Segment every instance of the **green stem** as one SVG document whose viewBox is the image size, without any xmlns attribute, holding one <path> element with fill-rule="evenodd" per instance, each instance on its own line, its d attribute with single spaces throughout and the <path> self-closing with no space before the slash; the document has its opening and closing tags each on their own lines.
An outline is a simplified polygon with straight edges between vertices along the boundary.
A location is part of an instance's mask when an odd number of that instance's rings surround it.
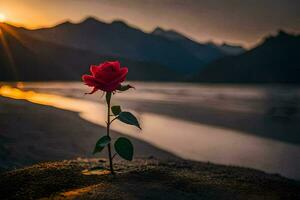
<svg viewBox="0 0 300 200">
<path fill-rule="evenodd" d="M 113 124 L 111 123 L 119 117 L 115 117 L 114 119 L 110 121 L 110 124 Z"/>
<path fill-rule="evenodd" d="M 107 136 L 109 136 L 110 132 L 110 123 L 111 125 L 110 118 L 110 108 L 111 110 L 110 104 L 111 96 L 111 92 L 107 92 L 106 95 L 107 106 L 108 110 L 107 115 Z M 108 151 L 109 161 L 111 174 L 115 174 L 113 167 L 112 155 L 111 150 L 111 145 L 109 142 L 108 147 Z"/>
</svg>

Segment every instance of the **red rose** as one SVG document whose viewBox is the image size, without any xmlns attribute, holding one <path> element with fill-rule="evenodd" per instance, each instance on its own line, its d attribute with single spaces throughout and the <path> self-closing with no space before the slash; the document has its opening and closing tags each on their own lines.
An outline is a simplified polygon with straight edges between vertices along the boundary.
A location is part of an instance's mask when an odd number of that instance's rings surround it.
<svg viewBox="0 0 300 200">
<path fill-rule="evenodd" d="M 112 62 L 105 62 L 99 65 L 100 66 L 92 65 L 90 68 L 92 75 L 83 75 L 82 78 L 86 85 L 91 86 L 89 87 L 94 87 L 92 92 L 88 94 L 91 94 L 97 91 L 97 90 L 101 90 L 107 92 L 111 92 L 116 90 L 120 85 L 120 83 L 124 81 L 128 72 L 128 68 L 126 67 L 120 68 L 120 64 L 117 60 Z"/>
</svg>

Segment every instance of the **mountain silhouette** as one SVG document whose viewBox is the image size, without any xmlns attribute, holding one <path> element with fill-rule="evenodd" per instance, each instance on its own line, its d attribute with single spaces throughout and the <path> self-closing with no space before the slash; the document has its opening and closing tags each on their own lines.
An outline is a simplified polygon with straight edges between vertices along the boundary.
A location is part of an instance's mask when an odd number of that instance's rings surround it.
<svg viewBox="0 0 300 200">
<path fill-rule="evenodd" d="M 238 55 L 244 53 L 246 50 L 242 47 L 238 45 L 230 45 L 226 43 L 224 43 L 220 45 L 218 45 L 212 42 L 208 42 L 210 43 L 207 43 L 207 45 L 210 45 L 214 47 L 219 49 L 220 50 L 224 53 L 228 55 Z"/>
<path fill-rule="evenodd" d="M 200 70 L 198 74 L 192 78 L 193 81 L 208 82 L 247 83 L 300 83 L 300 53 L 299 49 L 300 43 L 300 36 L 289 34 L 283 31 L 279 31 L 277 35 L 265 38 L 264 42 L 255 48 L 238 56 L 229 56 L 211 63 L 201 70 Z"/>
<path fill-rule="evenodd" d="M 254 83 L 300 83 L 299 46 L 300 42 L 299 35 L 292 35 L 280 30 L 276 36 L 269 36 L 258 46 L 241 54 L 242 49 L 238 46 L 224 44 L 219 46 L 212 43 L 199 44 L 173 30 L 166 31 L 160 28 L 155 29 L 152 33 L 145 33 L 137 29 L 130 27 L 122 21 L 115 21 L 109 24 L 103 23 L 93 18 L 88 18 L 77 25 L 68 21 L 54 27 L 34 30 L 28 30 L 24 28 L 20 28 L 0 22 L 1 33 L 0 58 L 0 81 L 15 81 L 19 80 L 26 81 L 69 80 L 80 80 L 82 74 L 89 72 L 89 65 L 100 63 L 107 60 L 120 60 L 123 66 L 128 66 L 130 71 L 128 79 L 133 80 L 156 81 L 182 81 L 186 80 L 200 82 Z M 226 56 L 228 51 L 236 56 Z M 136 51 L 144 46 L 143 52 Z M 143 55 L 137 59 L 136 55 Z M 103 51 L 108 53 L 95 53 Z M 148 48 L 147 43 L 152 47 Z"/>
<path fill-rule="evenodd" d="M 94 64 L 98 64 L 107 60 L 120 60 L 122 65 L 128 67 L 130 72 L 127 79 L 136 80 L 157 80 L 161 81 L 170 80 L 175 80 L 179 77 L 176 73 L 166 67 L 155 63 L 139 61 L 135 61 L 125 58 L 101 55 L 95 53 L 90 51 L 67 47 L 49 42 L 41 41 L 28 35 L 23 33 L 21 29 L 7 24 L 2 23 L 0 26 L 1 30 L 0 55 L 0 81 L 37 81 L 60 80 L 81 80 L 81 75 L 85 73 L 89 73 L 89 65 Z"/>
<path fill-rule="evenodd" d="M 136 28 L 131 27 L 122 21 L 115 21 L 111 23 L 105 23 L 97 20 L 94 18 L 90 17 L 77 24 L 69 22 L 65 22 L 50 28 L 43 28 L 34 30 L 20 29 L 20 31 L 40 40 L 54 43 L 74 48 L 91 51 L 98 54 L 118 57 L 122 57 L 138 61 L 144 61 L 158 63 L 181 72 L 182 73 L 189 73 L 197 70 L 208 62 L 217 58 L 224 56 L 224 53 L 210 47 L 205 48 L 205 45 L 202 45 L 187 39 L 180 42 L 174 41 L 155 33 L 146 33 Z M 188 44 L 182 44 L 186 42 Z"/>
<path fill-rule="evenodd" d="M 189 51 L 190 53 L 206 63 L 208 63 L 226 56 L 229 55 L 235 55 L 243 53 L 245 51 L 242 47 L 238 46 L 233 46 L 225 44 L 224 44 L 220 46 L 213 43 L 202 44 L 195 41 L 173 30 L 165 30 L 159 27 L 158 27 L 151 33 L 168 39 L 173 41 L 177 43 L 181 46 Z"/>
</svg>

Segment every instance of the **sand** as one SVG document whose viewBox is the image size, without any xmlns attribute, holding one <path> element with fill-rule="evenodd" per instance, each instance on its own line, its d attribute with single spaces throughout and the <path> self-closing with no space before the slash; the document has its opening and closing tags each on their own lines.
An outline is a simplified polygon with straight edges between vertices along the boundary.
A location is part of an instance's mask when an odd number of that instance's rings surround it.
<svg viewBox="0 0 300 200">
<path fill-rule="evenodd" d="M 135 147 L 135 159 L 131 162 L 124 162 L 117 157 L 114 164 L 118 175 L 112 176 L 107 172 L 106 151 L 93 157 L 92 152 L 95 141 L 106 132 L 104 128 L 81 119 L 77 113 L 58 109 L 51 107 L 38 105 L 21 100 L 16 100 L 0 97 L 0 165 L 1 169 L 0 178 L 0 199 L 136 199 L 276 199 L 296 199 L 300 197 L 300 186 L 298 181 L 291 180 L 274 174 L 267 174 L 261 171 L 245 168 L 217 165 L 209 163 L 185 161 L 171 154 L 139 140 L 131 138 Z M 95 175 L 88 175 L 82 171 L 96 166 L 101 168 Z M 122 135 L 113 131 L 112 138 L 116 138 Z"/>
<path fill-rule="evenodd" d="M 105 135 L 106 131 L 103 127 L 97 125 L 86 121 L 79 117 L 78 113 L 62 110 L 47 106 L 38 105 L 22 100 L 17 100 L 1 97 L 0 98 L 0 162 L 0 170 L 12 169 L 30 165 L 38 162 L 47 161 L 57 161 L 67 159 L 75 159 L 81 157 L 106 157 L 107 153 L 105 149 L 101 154 L 91 155 L 96 142 L 101 136 Z M 161 159 L 177 159 L 177 157 L 169 153 L 159 149 L 149 144 L 139 140 L 125 136 L 131 140 L 135 148 L 135 158 L 141 158 L 155 157 Z M 123 135 L 119 133 L 112 132 L 111 136 L 113 140 Z"/>
<path fill-rule="evenodd" d="M 122 162 L 118 161 L 115 165 L 117 174 L 113 176 L 107 173 L 106 166 L 92 161 L 71 161 L 44 163 L 0 174 L 0 191 L 1 199 L 69 199 L 86 200 L 95 199 L 99 200 L 134 199 L 151 199 L 160 200 L 170 199 L 174 200 L 185 199 L 276 199 L 299 199 L 300 195 L 300 183 L 277 175 L 271 175 L 260 171 L 244 168 L 225 166 L 206 163 L 184 161 L 170 162 L 164 162 L 153 159 L 142 160 L 138 158 L 132 162 Z M 94 165 L 103 167 L 97 175 L 85 175 L 82 171 Z"/>
</svg>

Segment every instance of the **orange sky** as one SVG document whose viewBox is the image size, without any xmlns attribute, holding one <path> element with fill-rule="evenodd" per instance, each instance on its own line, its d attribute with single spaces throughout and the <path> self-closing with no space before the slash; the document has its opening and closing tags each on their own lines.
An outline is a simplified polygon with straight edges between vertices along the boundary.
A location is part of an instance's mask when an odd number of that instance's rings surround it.
<svg viewBox="0 0 300 200">
<path fill-rule="evenodd" d="M 175 29 L 198 41 L 214 41 L 218 43 L 226 42 L 240 44 L 249 47 L 254 45 L 265 36 L 272 33 L 274 34 L 278 29 L 284 29 L 291 32 L 300 33 L 300 16 L 297 10 L 300 6 L 300 1 L 296 0 L 262 0 L 258 1 L 248 0 L 228 0 L 224 1 L 214 0 L 133 0 L 126 1 L 122 0 L 53 0 L 49 1 L 43 0 L 0 0 L 0 13 L 6 16 L 6 20 L 13 23 L 30 28 L 44 27 L 51 26 L 66 20 L 77 22 L 88 16 L 94 16 L 103 21 L 109 22 L 118 19 L 124 20 L 129 24 L 138 27 L 147 32 L 151 31 L 158 26 L 168 29 Z"/>
</svg>

